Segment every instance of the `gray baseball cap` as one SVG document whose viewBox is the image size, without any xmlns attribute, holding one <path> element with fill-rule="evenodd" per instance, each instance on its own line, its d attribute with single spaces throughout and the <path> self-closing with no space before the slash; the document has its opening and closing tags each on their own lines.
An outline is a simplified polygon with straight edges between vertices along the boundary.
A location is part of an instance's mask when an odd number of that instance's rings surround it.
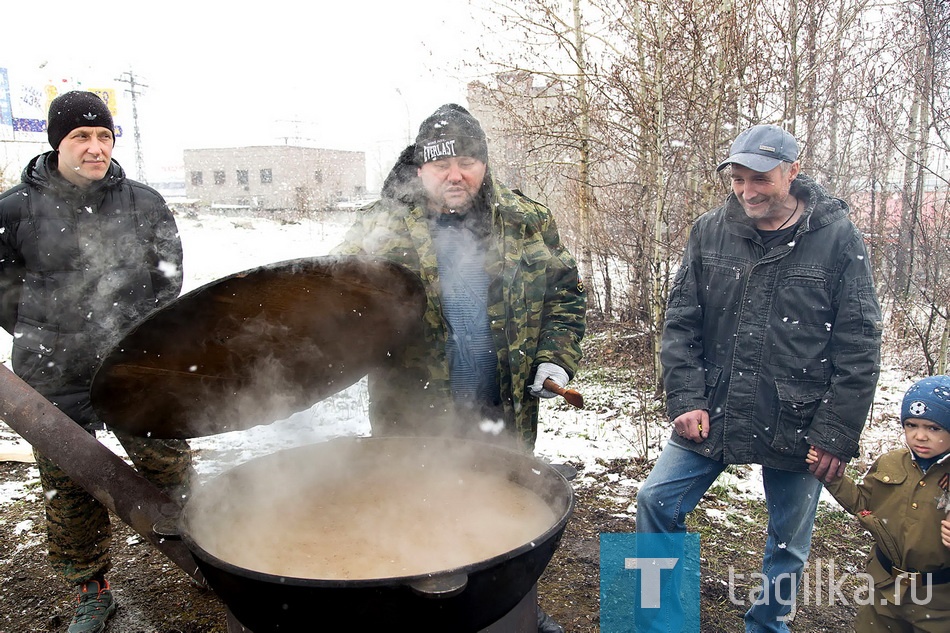
<svg viewBox="0 0 950 633">
<path fill-rule="evenodd" d="M 731 147 L 729 157 L 718 165 L 717 171 L 721 171 L 726 166 L 735 163 L 761 173 L 770 171 L 783 162 L 794 162 L 798 159 L 799 149 L 797 141 L 790 133 L 775 125 L 757 125 L 744 131 L 736 138 Z"/>
</svg>

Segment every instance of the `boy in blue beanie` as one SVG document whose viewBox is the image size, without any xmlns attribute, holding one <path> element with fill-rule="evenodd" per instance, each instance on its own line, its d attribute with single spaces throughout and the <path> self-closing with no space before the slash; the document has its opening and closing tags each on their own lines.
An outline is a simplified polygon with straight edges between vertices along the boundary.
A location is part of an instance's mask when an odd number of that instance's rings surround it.
<svg viewBox="0 0 950 633">
<path fill-rule="evenodd" d="M 878 458 L 860 482 L 845 477 L 824 486 L 847 511 L 857 516 L 862 525 L 875 538 L 875 546 L 865 569 L 875 585 L 867 603 L 859 609 L 854 629 L 863 633 L 885 632 L 950 632 L 950 521 L 947 517 L 950 485 L 950 375 L 937 375 L 920 380 L 910 387 L 902 400 L 901 419 L 906 447 L 886 453 Z M 808 463 L 817 459 L 817 453 L 809 452 Z"/>
</svg>

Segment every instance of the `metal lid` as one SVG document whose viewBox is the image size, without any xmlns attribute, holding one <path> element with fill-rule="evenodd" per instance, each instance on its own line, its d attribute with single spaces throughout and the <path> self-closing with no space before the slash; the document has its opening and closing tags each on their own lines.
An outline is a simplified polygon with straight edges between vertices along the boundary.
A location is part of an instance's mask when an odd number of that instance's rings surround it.
<svg viewBox="0 0 950 633">
<path fill-rule="evenodd" d="M 373 368 L 385 364 L 419 328 L 427 300 L 420 279 L 406 268 L 382 259 L 353 256 L 306 258 L 277 263 L 228 276 L 186 294 L 145 318 L 111 349 L 99 367 L 91 387 L 91 403 L 101 419 L 114 428 L 137 435 L 161 438 L 189 438 L 248 428 L 282 419 L 356 383 Z"/>
</svg>

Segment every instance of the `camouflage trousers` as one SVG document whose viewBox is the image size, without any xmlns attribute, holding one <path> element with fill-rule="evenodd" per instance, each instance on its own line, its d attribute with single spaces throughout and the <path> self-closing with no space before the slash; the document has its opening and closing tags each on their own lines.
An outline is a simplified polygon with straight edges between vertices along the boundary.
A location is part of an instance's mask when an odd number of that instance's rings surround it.
<svg viewBox="0 0 950 633">
<path fill-rule="evenodd" d="M 78 584 L 105 574 L 111 567 L 110 550 L 112 531 L 108 509 L 71 479 L 53 462 L 34 450 L 44 494 L 49 560 L 54 570 L 71 583 Z M 117 438 L 140 473 L 174 500 L 181 502 L 193 478 L 192 452 L 185 440 L 157 440 L 116 433 Z"/>
</svg>

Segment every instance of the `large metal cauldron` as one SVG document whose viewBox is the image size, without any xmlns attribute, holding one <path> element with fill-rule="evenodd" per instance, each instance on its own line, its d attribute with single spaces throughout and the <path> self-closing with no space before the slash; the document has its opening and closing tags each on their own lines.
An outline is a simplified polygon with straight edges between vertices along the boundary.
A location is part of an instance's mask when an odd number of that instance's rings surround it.
<svg viewBox="0 0 950 633">
<path fill-rule="evenodd" d="M 166 514 L 148 508 L 145 516 L 158 521 L 160 534 L 177 533 L 183 541 L 149 537 L 191 575 L 204 578 L 238 621 L 255 633 L 295 633 L 318 630 L 374 631 L 391 629 L 396 624 L 417 632 L 460 633 L 480 631 L 508 614 L 532 591 L 558 545 L 573 508 L 573 493 L 567 481 L 553 468 L 515 450 L 465 440 L 381 437 L 339 440 L 275 453 L 235 467 L 196 489 L 170 531 Z M 114 428 L 133 434 L 162 438 L 189 438 L 241 429 L 278 420 L 356 382 L 375 368 L 389 363 L 406 341 L 415 338 L 427 300 L 419 277 L 390 262 L 362 257 L 316 257 L 277 263 L 232 275 L 190 292 L 146 318 L 113 347 L 98 370 L 91 388 L 92 403 L 100 417 Z M 241 498 L 255 477 L 276 468 L 292 475 L 274 486 L 299 485 L 324 469 L 388 459 L 391 454 L 418 451 L 417 459 L 436 465 L 462 445 L 478 448 L 465 463 L 477 471 L 501 474 L 538 495 L 556 517 L 540 535 L 501 554 L 433 573 L 362 580 L 333 580 L 279 576 L 246 568 L 212 554 L 194 538 L 203 502 L 226 497 Z M 133 507 L 120 516 L 131 525 L 142 525 L 141 511 Z M 123 487 L 116 479 L 100 498 L 122 497 Z M 104 485 L 94 477 L 89 478 L 93 490 Z M 122 482 L 136 475 L 129 467 L 124 475 Z"/>
<path fill-rule="evenodd" d="M 179 524 L 182 538 L 194 556 L 207 581 L 241 623 L 255 633 L 317 631 L 323 623 L 345 621 L 347 631 L 393 630 L 397 624 L 413 631 L 465 633 L 481 630 L 511 611 L 535 585 L 557 547 L 573 508 L 573 492 L 567 481 L 553 468 L 523 453 L 493 445 L 467 440 L 436 438 L 381 437 L 375 438 L 345 438 L 283 451 L 251 460 L 217 476 L 198 489 L 184 507 Z M 244 568 L 214 556 L 196 541 L 206 504 L 226 498 L 242 503 L 250 488 L 264 476 L 276 486 L 299 486 L 293 494 L 306 494 L 307 483 L 323 476 L 339 476 L 338 468 L 345 467 L 357 477 L 361 469 L 388 460 L 403 459 L 409 454 L 421 468 L 441 468 L 451 459 L 475 473 L 499 474 L 539 496 L 556 517 L 549 527 L 532 540 L 497 556 L 455 568 L 413 576 L 351 580 L 330 580 L 279 576 Z M 278 511 L 272 521 L 282 521 Z"/>
</svg>

